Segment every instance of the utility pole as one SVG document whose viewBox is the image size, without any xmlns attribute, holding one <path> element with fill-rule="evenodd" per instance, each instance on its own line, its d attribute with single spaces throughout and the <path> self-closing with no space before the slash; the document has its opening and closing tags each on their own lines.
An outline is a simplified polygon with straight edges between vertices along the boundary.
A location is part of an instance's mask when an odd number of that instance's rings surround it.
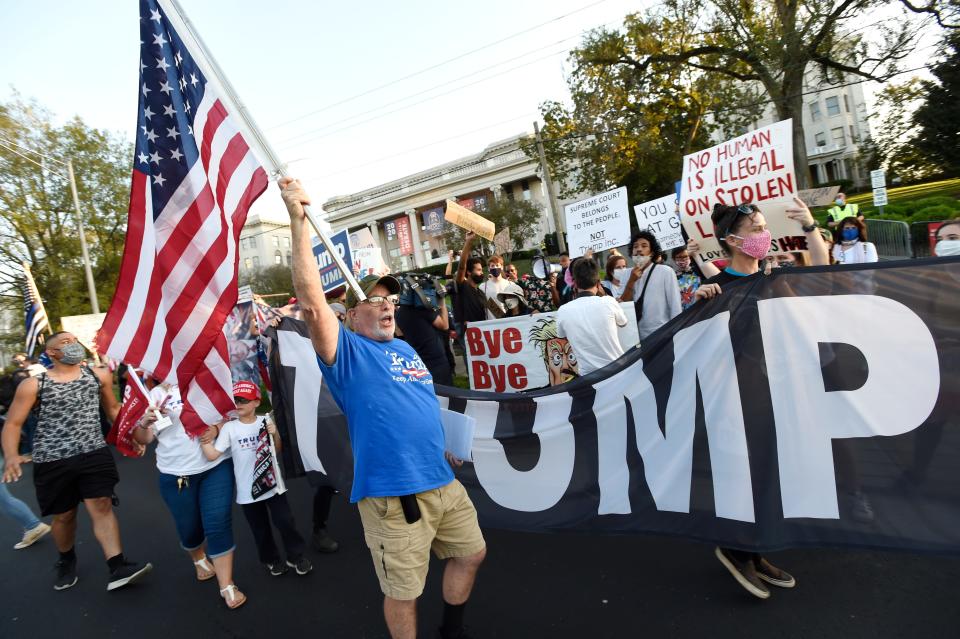
<svg viewBox="0 0 960 639">
<path fill-rule="evenodd" d="M 541 166 L 542 176 L 547 192 L 550 206 L 555 223 L 557 242 L 560 252 L 564 254 L 567 250 L 563 232 L 564 228 L 561 222 L 559 207 L 557 201 L 545 156 L 543 142 L 541 137 L 538 122 L 533 123 L 540 165 Z"/>
<path fill-rule="evenodd" d="M 77 189 L 72 164 L 72 160 L 68 159 L 67 164 L 68 174 L 76 215 L 83 261 L 85 269 L 86 277 L 92 310 L 93 314 L 99 314 L 99 308 L 95 285 L 89 258 L 88 249 L 86 241 Z"/>
</svg>

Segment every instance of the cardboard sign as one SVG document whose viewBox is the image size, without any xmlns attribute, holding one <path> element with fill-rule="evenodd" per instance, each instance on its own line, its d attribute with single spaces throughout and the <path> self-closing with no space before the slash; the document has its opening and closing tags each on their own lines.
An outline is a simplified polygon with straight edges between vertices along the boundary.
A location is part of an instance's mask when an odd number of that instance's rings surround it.
<svg viewBox="0 0 960 639">
<path fill-rule="evenodd" d="M 502 256 L 507 253 L 511 252 L 512 246 L 510 235 L 510 228 L 505 228 L 496 234 L 493 241 L 496 253 Z"/>
<path fill-rule="evenodd" d="M 808 207 L 821 206 L 827 206 L 833 204 L 837 194 L 840 190 L 840 186 L 828 186 L 811 189 L 800 190 L 797 195 Z"/>
<path fill-rule="evenodd" d="M 682 222 L 689 236 L 700 245 L 700 259 L 711 261 L 726 256 L 714 232 L 711 215 L 715 204 L 727 205 L 753 204 L 758 206 L 772 235 L 771 253 L 806 250 L 806 238 L 799 223 L 786 217 L 785 210 L 793 206 L 793 197 L 797 191 L 793 160 L 792 121 L 788 119 L 748 133 L 707 149 L 685 156 L 683 160 L 682 189 L 680 207 Z"/>
<path fill-rule="evenodd" d="M 630 237 L 630 226 L 626 187 L 619 188 L 584 199 L 564 206 L 567 234 L 567 244 L 571 258 L 584 255 L 588 249 L 598 252 L 629 243 Z"/>
<path fill-rule="evenodd" d="M 489 220 L 451 200 L 446 200 L 446 211 L 444 217 L 447 222 L 473 232 L 489 241 L 493 241 L 496 233 L 495 224 Z"/>
<path fill-rule="evenodd" d="M 681 230 L 680 217 L 677 208 L 677 200 L 676 195 L 670 195 L 658 199 L 634 206 L 634 211 L 639 229 L 650 231 L 657 238 L 662 250 L 667 251 L 685 245 Z"/>
<path fill-rule="evenodd" d="M 92 352 L 97 352 L 95 340 L 97 333 L 102 326 L 106 316 L 105 313 L 71 316 L 65 316 L 61 317 L 61 322 L 62 330 L 72 333 L 76 336 L 78 341 L 86 348 Z"/>
<path fill-rule="evenodd" d="M 336 265 L 332 257 L 318 238 L 314 238 L 313 252 L 319 268 L 323 289 L 325 293 L 342 286 L 346 286 L 346 279 Z M 349 264 L 352 259 L 348 231 L 344 229 L 329 238 L 342 259 Z"/>
<path fill-rule="evenodd" d="M 239 286 L 238 290 L 237 305 L 253 301 L 253 293 L 252 289 L 249 285 Z"/>
<path fill-rule="evenodd" d="M 471 389 L 499 392 L 516 392 L 560 384 L 579 376 L 576 357 L 566 338 L 556 337 L 556 312 L 522 316 L 468 323 L 465 333 L 466 358 Z M 634 302 L 625 302 L 620 305 L 628 319 L 627 326 L 618 329 L 618 338 L 625 351 L 639 344 Z"/>
<path fill-rule="evenodd" d="M 369 228 L 362 228 L 350 233 L 349 238 L 349 242 L 352 249 L 371 248 L 375 248 L 377 245 L 372 233 Z"/>
</svg>

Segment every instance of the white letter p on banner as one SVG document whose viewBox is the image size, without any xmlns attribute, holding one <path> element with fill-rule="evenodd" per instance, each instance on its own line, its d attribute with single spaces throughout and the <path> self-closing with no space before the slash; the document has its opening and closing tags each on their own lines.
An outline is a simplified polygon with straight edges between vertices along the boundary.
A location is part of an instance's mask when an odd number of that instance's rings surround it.
<svg viewBox="0 0 960 639">
<path fill-rule="evenodd" d="M 776 428 L 780 481 L 784 517 L 839 518 L 839 513 L 832 447 L 833 439 L 899 435 L 915 429 L 925 421 L 936 404 L 940 385 L 939 362 L 934 339 L 924 322 L 905 305 L 885 297 L 861 295 L 837 295 L 769 299 L 757 302 Z M 855 390 L 826 390 L 819 349 L 822 343 L 849 345 L 861 351 L 869 370 L 864 384 Z"/>
</svg>

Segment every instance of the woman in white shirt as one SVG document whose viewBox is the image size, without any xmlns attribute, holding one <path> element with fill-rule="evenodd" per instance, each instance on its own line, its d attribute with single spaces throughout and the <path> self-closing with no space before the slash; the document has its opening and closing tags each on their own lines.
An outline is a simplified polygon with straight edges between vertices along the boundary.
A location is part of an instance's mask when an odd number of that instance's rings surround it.
<svg viewBox="0 0 960 639">
<path fill-rule="evenodd" d="M 212 426 L 199 438 L 190 438 L 179 419 L 183 404 L 177 385 L 160 384 L 150 391 L 151 405 L 162 409 L 149 411 L 135 432 L 134 439 L 144 445 L 156 440 L 156 461 L 159 472 L 160 493 L 173 518 L 182 548 L 191 556 L 198 581 L 206 581 L 217 577 L 221 595 L 230 609 L 237 608 L 247 600 L 233 582 L 233 554 L 235 547 L 232 530 L 232 507 L 235 483 L 233 465 L 229 455 L 209 462 L 201 449 L 201 439 L 213 441 L 219 433 L 218 426 Z M 157 412 L 171 420 L 170 425 L 157 427 L 165 421 Z"/>
<path fill-rule="evenodd" d="M 617 298 L 622 294 L 625 284 L 629 276 L 629 271 L 627 268 L 627 261 L 625 257 L 621 255 L 611 255 L 607 260 L 604 279 L 599 282 L 610 296 Z"/>
<path fill-rule="evenodd" d="M 855 264 L 877 262 L 878 257 L 875 245 L 867 241 L 867 231 L 863 221 L 855 217 L 844 218 L 836 232 L 833 250 L 833 257 L 837 264 Z"/>
<path fill-rule="evenodd" d="M 634 266 L 626 282 L 620 301 L 637 301 L 638 334 L 641 341 L 670 320 L 680 314 L 682 310 L 679 286 L 673 269 L 661 263 L 663 258 L 663 253 L 655 236 L 650 231 L 641 231 L 634 235 L 632 243 L 632 258 Z"/>
</svg>

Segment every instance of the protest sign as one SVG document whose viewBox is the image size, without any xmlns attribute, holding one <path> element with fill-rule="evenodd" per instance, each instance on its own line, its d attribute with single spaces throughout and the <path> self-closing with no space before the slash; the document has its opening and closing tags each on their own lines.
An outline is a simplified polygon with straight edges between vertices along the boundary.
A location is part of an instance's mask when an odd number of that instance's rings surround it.
<svg viewBox="0 0 960 639">
<path fill-rule="evenodd" d="M 555 312 L 475 322 L 470 322 L 465 332 L 466 357 L 471 389 L 499 392 L 515 392 L 556 385 L 572 380 L 579 375 L 576 356 L 567 340 L 557 336 Z M 620 305 L 628 319 L 627 326 L 618 329 L 618 337 L 625 351 L 634 347 L 639 341 L 634 303 L 626 302 Z"/>
<path fill-rule="evenodd" d="M 840 186 L 827 186 L 810 189 L 800 190 L 797 195 L 808 207 L 821 206 L 826 206 L 832 204 L 837 194 L 840 190 Z"/>
<path fill-rule="evenodd" d="M 253 301 L 253 293 L 252 289 L 249 285 L 239 286 L 238 291 L 237 304 L 241 304 Z"/>
<path fill-rule="evenodd" d="M 78 341 L 86 348 L 92 352 L 97 352 L 95 339 L 97 333 L 102 326 L 106 316 L 105 313 L 71 316 L 65 316 L 61 317 L 61 322 L 62 330 L 72 333 L 76 336 Z"/>
<path fill-rule="evenodd" d="M 369 228 L 362 228 L 349 233 L 349 242 L 352 249 L 369 248 L 375 248 L 377 245 Z"/>
<path fill-rule="evenodd" d="M 502 255 L 511 252 L 512 245 L 510 235 L 510 228 L 505 228 L 496 234 L 493 241 L 496 253 Z"/>
<path fill-rule="evenodd" d="M 772 235 L 771 253 L 807 250 L 806 239 L 799 223 L 786 217 L 785 211 L 793 205 L 793 198 L 797 191 L 793 161 L 792 120 L 788 119 L 756 130 L 701 151 L 685 156 L 683 160 L 682 189 L 680 207 L 683 225 L 689 237 L 699 243 L 701 260 L 710 261 L 726 256 L 713 230 L 711 215 L 715 204 L 726 205 L 754 204 L 758 206 Z"/>
<path fill-rule="evenodd" d="M 433 237 L 442 235 L 444 231 L 443 209 L 439 207 L 423 211 L 422 216 L 424 225 L 423 229 L 428 236 Z"/>
<path fill-rule="evenodd" d="M 677 210 L 677 198 L 674 194 L 634 206 L 634 211 L 639 229 L 651 231 L 657 239 L 663 251 L 667 251 L 685 244 L 682 234 L 679 214 Z"/>
<path fill-rule="evenodd" d="M 318 238 L 314 238 L 313 253 L 317 262 L 324 292 L 328 292 L 338 287 L 346 285 L 346 280 L 327 251 L 325 246 Z M 347 229 L 335 234 L 329 238 L 340 256 L 346 262 L 351 262 L 351 256 L 350 243 Z"/>
<path fill-rule="evenodd" d="M 452 224 L 473 232 L 489 241 L 493 241 L 496 233 L 495 226 L 493 222 L 485 218 L 452 200 L 447 200 L 446 203 L 445 219 Z"/>
<path fill-rule="evenodd" d="M 396 231 L 399 244 L 399 250 L 401 255 L 412 255 L 414 250 L 411 228 L 409 219 L 405 216 L 395 220 Z"/>
<path fill-rule="evenodd" d="M 597 252 L 630 243 L 630 225 L 626 187 L 621 187 L 564 206 L 567 234 L 567 244 L 571 258 L 584 255 L 590 249 Z"/>
<path fill-rule="evenodd" d="M 793 547 L 837 547 L 889 549 L 956 554 L 960 549 L 960 486 L 954 473 L 960 462 L 960 414 L 953 399 L 960 393 L 960 257 L 829 267 L 777 270 L 725 286 L 723 294 L 674 318 L 614 363 L 564 385 L 525 393 L 489 393 L 435 385 L 439 406 L 476 419 L 471 461 L 455 470 L 486 527 L 546 533 L 663 534 L 762 552 Z M 338 490 L 349 493 L 352 456 L 346 423 L 321 376 L 305 323 L 287 318 L 280 324 L 271 357 L 277 389 L 273 398 L 289 472 L 320 471 Z M 860 276 L 868 277 L 884 295 L 865 292 Z M 848 488 L 854 476 L 857 494 Z"/>
<path fill-rule="evenodd" d="M 387 267 L 383 259 L 381 249 L 377 248 L 361 248 L 353 251 L 353 265 L 354 271 L 358 273 L 358 278 L 362 278 L 368 275 L 375 274 L 384 274 L 389 272 Z"/>
</svg>

